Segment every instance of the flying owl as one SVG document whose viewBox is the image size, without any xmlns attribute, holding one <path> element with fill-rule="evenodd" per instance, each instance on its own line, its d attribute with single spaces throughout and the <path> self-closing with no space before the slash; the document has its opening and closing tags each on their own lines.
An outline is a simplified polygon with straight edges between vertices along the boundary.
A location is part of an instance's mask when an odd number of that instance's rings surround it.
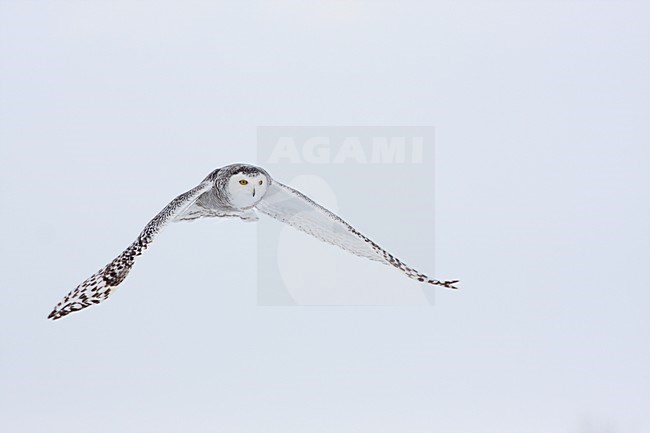
<svg viewBox="0 0 650 433">
<path fill-rule="evenodd" d="M 125 279 L 138 256 L 143 254 L 163 228 L 171 222 L 193 220 L 206 217 L 235 217 L 250 222 L 258 221 L 258 211 L 328 243 L 332 244 L 359 256 L 393 266 L 410 278 L 429 284 L 454 289 L 458 280 L 440 281 L 429 277 L 408 266 L 336 215 L 301 193 L 275 180 L 262 168 L 245 164 L 233 164 L 214 170 L 197 186 L 175 198 L 148 223 L 135 241 L 112 261 L 69 293 L 54 308 L 47 318 L 55 320 L 103 301 L 108 298 Z"/>
</svg>

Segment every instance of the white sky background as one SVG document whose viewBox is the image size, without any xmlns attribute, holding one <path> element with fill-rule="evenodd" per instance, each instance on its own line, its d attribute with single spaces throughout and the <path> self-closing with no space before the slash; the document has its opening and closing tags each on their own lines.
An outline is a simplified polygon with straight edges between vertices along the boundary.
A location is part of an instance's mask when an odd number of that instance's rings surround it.
<svg viewBox="0 0 650 433">
<path fill-rule="evenodd" d="M 649 263 L 650 179 L 650 7 L 647 2 L 245 2 L 33 2 L 0 0 L 0 193 L 2 200 L 0 259 L 0 431 L 13 433 L 192 432 L 501 432 L 638 433 L 650 431 L 650 280 Z M 434 125 L 437 131 L 436 271 L 462 280 L 461 292 L 437 291 L 435 307 L 264 308 L 256 306 L 255 230 L 245 223 L 205 221 L 169 227 L 140 261 L 124 285 L 109 302 L 54 323 L 44 319 L 55 302 L 131 242 L 148 219 L 177 194 L 197 184 L 213 168 L 236 161 L 254 161 L 257 125 Z"/>
</svg>

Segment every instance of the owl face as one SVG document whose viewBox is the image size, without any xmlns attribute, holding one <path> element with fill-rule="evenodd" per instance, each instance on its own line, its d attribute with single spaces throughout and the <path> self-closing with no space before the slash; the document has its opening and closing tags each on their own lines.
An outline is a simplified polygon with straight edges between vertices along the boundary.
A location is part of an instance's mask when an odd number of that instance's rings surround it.
<svg viewBox="0 0 650 433">
<path fill-rule="evenodd" d="M 269 183 L 269 179 L 267 175 L 260 171 L 249 172 L 238 172 L 232 175 L 228 181 L 227 188 L 232 206 L 238 209 L 250 208 L 259 202 L 265 194 Z"/>
</svg>

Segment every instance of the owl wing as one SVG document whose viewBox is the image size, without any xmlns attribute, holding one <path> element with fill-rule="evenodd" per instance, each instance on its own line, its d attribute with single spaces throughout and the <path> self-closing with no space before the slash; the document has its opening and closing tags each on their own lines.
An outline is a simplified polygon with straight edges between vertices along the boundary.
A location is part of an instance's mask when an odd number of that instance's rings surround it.
<svg viewBox="0 0 650 433">
<path fill-rule="evenodd" d="M 255 206 L 259 211 L 291 226 L 320 240 L 337 246 L 356 255 L 395 267 L 407 276 L 421 282 L 456 289 L 453 284 L 459 281 L 440 281 L 432 278 L 408 266 L 350 225 L 345 221 L 300 192 L 272 179 L 264 198 Z"/>
<path fill-rule="evenodd" d="M 212 182 L 205 180 L 198 186 L 176 197 L 147 224 L 136 240 L 112 261 L 103 268 L 83 282 L 64 297 L 62 301 L 57 304 L 47 318 L 55 320 L 71 313 L 101 302 L 107 298 L 126 277 L 133 265 L 136 257 L 141 255 L 149 246 L 164 227 L 180 215 L 197 200 L 200 195 L 210 190 L 213 186 Z"/>
</svg>

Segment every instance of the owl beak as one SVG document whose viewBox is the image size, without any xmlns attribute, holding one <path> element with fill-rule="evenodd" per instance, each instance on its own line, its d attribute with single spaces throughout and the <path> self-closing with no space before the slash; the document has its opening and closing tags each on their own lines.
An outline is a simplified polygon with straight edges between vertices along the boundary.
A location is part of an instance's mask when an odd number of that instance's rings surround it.
<svg viewBox="0 0 650 433">
<path fill-rule="evenodd" d="M 254 187 L 253 190 L 253 195 L 252 193 L 253 197 L 255 197 L 256 193 L 256 189 Z"/>
</svg>

